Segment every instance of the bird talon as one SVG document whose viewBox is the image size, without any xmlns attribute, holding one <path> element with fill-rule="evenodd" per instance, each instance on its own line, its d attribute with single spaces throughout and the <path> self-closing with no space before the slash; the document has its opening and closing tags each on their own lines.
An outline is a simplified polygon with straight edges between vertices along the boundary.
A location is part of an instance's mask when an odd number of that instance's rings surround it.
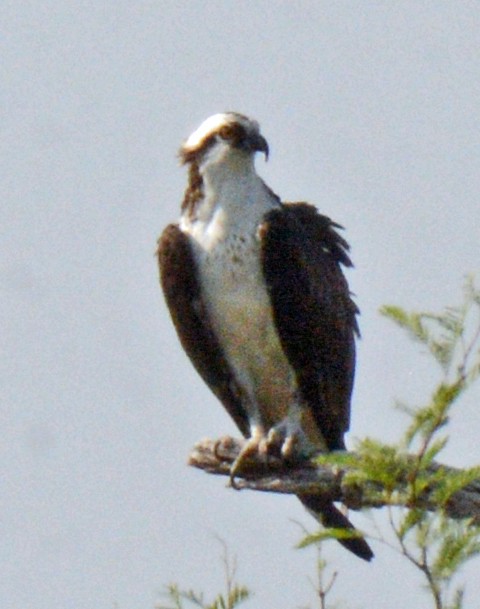
<svg viewBox="0 0 480 609">
<path fill-rule="evenodd" d="M 261 436 L 248 439 L 233 462 L 230 469 L 230 484 L 235 490 L 240 490 L 240 488 L 235 481 L 236 474 L 240 473 L 248 461 L 249 457 L 255 456 L 259 456 L 263 457 L 265 448 L 265 439 Z"/>
<path fill-rule="evenodd" d="M 293 434 L 286 437 L 281 447 L 281 451 L 282 459 L 289 461 L 295 460 L 298 455 L 299 438 L 297 434 Z"/>
<path fill-rule="evenodd" d="M 236 472 L 234 471 L 233 466 L 231 467 L 229 478 L 229 486 L 235 490 L 241 490 L 241 488 L 237 485 L 235 477 Z"/>
<path fill-rule="evenodd" d="M 221 445 L 223 440 L 221 439 L 217 439 L 214 444 L 213 448 L 213 452 L 215 459 L 221 461 L 221 456 L 219 450 L 220 445 Z"/>
</svg>

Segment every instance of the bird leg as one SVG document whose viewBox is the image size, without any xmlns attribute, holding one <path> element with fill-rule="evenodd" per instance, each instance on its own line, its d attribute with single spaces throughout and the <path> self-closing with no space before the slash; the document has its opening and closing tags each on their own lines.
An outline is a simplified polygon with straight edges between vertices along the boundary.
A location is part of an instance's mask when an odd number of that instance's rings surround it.
<svg viewBox="0 0 480 609">
<path fill-rule="evenodd" d="M 246 441 L 240 452 L 232 464 L 230 470 L 230 483 L 232 487 L 238 489 L 235 480 L 236 474 L 240 473 L 249 459 L 254 456 L 259 457 L 267 461 L 269 451 L 268 450 L 268 444 L 263 427 L 259 426 L 252 427 L 252 435 Z"/>
<path fill-rule="evenodd" d="M 270 429 L 266 439 L 268 454 L 279 454 L 283 460 L 290 463 L 301 461 L 310 456 L 316 451 L 315 447 L 311 443 L 302 427 L 301 422 L 298 417 L 287 416 L 281 421 Z"/>
</svg>

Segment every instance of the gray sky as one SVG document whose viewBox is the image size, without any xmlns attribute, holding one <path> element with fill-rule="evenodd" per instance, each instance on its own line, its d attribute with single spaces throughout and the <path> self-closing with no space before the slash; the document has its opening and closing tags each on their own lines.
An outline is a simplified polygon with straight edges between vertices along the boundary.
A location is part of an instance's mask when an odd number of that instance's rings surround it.
<svg viewBox="0 0 480 609">
<path fill-rule="evenodd" d="M 405 419 L 391 408 L 396 397 L 417 404 L 427 397 L 438 375 L 425 356 L 377 312 L 386 301 L 417 309 L 438 309 L 459 300 L 463 274 L 477 271 L 480 252 L 479 194 L 480 12 L 476 2 L 251 2 L 4 1 L 0 10 L 1 213 L 0 304 L 4 347 L 0 359 L 2 441 L 0 451 L 0 605 L 5 609 L 152 609 L 163 585 L 173 581 L 214 594 L 222 584 L 220 535 L 238 556 L 240 580 L 256 590 L 252 606 L 274 609 L 315 603 L 307 576 L 313 576 L 315 552 L 293 550 L 301 535 L 292 518 L 314 529 L 315 524 L 294 499 L 227 490 L 224 481 L 186 468 L 186 456 L 197 439 L 236 433 L 234 425 L 196 375 L 176 340 L 158 285 L 154 253 L 156 239 L 165 224 L 177 218 L 186 178 L 175 157 L 180 143 L 207 115 L 231 109 L 256 117 L 271 147 L 270 162 L 256 161 L 268 184 L 285 200 L 308 200 L 346 227 L 356 268 L 347 275 L 363 315 L 351 438 L 369 435 L 389 441 L 397 439 Z M 324 553 L 340 574 L 332 596 L 352 608 L 381 607 L 387 594 L 389 609 L 426 607 L 419 576 L 386 548 L 373 544 L 378 558 L 368 566 L 332 543 Z M 459 404 L 444 460 L 456 465 L 479 463 L 479 419 L 475 395 Z M 478 582 L 470 582 L 470 600 L 480 593 Z M 358 526 L 368 526 L 368 518 L 352 514 Z"/>
</svg>

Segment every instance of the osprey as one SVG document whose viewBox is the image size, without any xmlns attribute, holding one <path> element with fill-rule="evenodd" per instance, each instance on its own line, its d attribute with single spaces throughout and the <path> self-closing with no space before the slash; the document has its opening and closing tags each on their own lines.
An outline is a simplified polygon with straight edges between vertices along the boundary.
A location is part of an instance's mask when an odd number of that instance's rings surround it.
<svg viewBox="0 0 480 609">
<path fill-rule="evenodd" d="M 246 457 L 253 452 L 266 456 L 274 453 L 291 462 L 317 453 L 345 449 L 344 434 L 348 430 L 355 361 L 356 309 L 340 266 L 351 266 L 347 243 L 335 229 L 342 228 L 307 203 L 282 203 L 255 172 L 254 159 L 257 150 L 268 156 L 268 147 L 257 122 L 237 113 L 229 112 L 211 116 L 186 140 L 180 151 L 181 161 L 189 167 L 189 180 L 181 208 L 180 223 L 167 226 L 159 241 L 158 256 L 162 289 L 181 343 L 199 374 L 226 408 L 247 441 L 232 469 L 232 479 Z M 314 494 L 303 494 L 298 498 L 325 526 L 354 531 L 353 525 L 331 502 Z M 366 541 L 359 535 L 339 541 L 359 557 L 369 561 L 373 555 Z"/>
</svg>

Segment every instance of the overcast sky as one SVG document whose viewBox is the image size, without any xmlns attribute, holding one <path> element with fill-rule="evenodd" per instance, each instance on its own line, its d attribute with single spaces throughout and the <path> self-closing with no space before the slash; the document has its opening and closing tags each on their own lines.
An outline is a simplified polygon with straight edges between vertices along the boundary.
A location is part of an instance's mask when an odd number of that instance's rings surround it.
<svg viewBox="0 0 480 609">
<path fill-rule="evenodd" d="M 269 1 L 3 1 L 0 11 L 1 212 L 0 311 L 2 327 L 0 489 L 0 606 L 5 609 L 152 609 L 163 586 L 173 581 L 213 595 L 222 587 L 219 535 L 238 556 L 238 578 L 256 592 L 250 607 L 291 609 L 316 602 L 307 578 L 314 575 L 314 551 L 292 549 L 302 535 L 294 519 L 313 529 L 316 525 L 295 499 L 226 490 L 225 481 L 187 468 L 185 459 L 196 439 L 239 433 L 196 374 L 177 341 L 159 289 L 154 251 L 162 227 L 177 218 L 187 176 L 175 157 L 182 140 L 210 114 L 233 109 L 258 119 L 271 148 L 270 160 L 256 159 L 260 174 L 284 200 L 308 200 L 345 227 L 356 268 L 347 275 L 363 315 L 350 442 L 365 435 L 396 441 L 406 420 L 392 408 L 395 399 L 422 404 L 439 376 L 422 351 L 377 313 L 384 302 L 415 309 L 439 309 L 459 301 L 463 274 L 478 271 L 480 256 L 480 6 L 477 2 Z M 383 607 L 421 609 L 428 605 L 420 577 L 389 549 L 373 543 L 377 558 L 369 566 L 330 542 L 323 553 L 340 575 L 331 596 L 350 608 Z M 458 405 L 444 461 L 459 466 L 480 462 L 478 398 L 474 394 Z M 480 584 L 470 578 L 466 601 L 479 597 Z M 369 527 L 369 519 L 352 513 L 358 526 Z"/>
</svg>

